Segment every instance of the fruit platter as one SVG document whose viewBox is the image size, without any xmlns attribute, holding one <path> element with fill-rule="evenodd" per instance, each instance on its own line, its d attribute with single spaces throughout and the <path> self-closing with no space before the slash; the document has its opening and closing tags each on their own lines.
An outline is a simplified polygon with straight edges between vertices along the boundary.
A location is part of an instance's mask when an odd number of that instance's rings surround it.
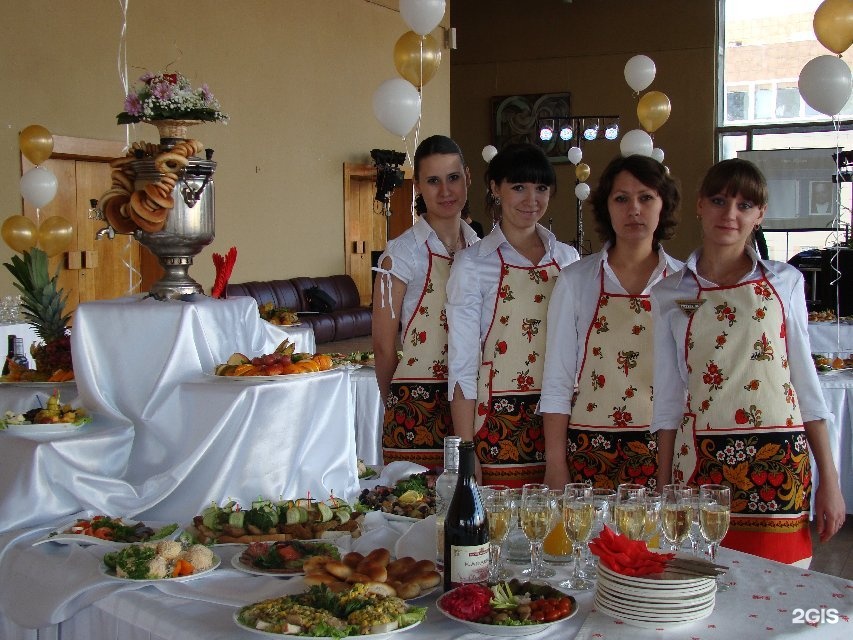
<svg viewBox="0 0 853 640">
<path fill-rule="evenodd" d="M 38 383 L 59 383 L 70 382 L 74 380 L 74 374 L 73 370 L 60 368 L 55 370 L 50 374 L 23 366 L 8 358 L 9 369 L 9 373 L 0 377 L 0 382 L 5 383 L 19 383 L 23 382 Z"/>
<path fill-rule="evenodd" d="M 374 352 L 370 351 L 355 351 L 348 354 L 337 352 L 325 354 L 332 358 L 333 364 L 340 365 L 350 365 L 371 366 L 375 366 L 375 359 Z"/>
<path fill-rule="evenodd" d="M 380 511 L 385 514 L 402 518 L 423 519 L 435 513 L 435 502 L 436 496 L 435 487 L 436 475 L 429 472 L 424 472 L 401 479 L 392 486 L 378 485 L 370 489 L 363 489 L 356 503 L 356 508 L 360 511 Z"/>
<path fill-rule="evenodd" d="M 179 581 L 190 579 L 212 572 L 220 563 L 220 559 L 206 546 L 198 544 L 188 544 L 175 540 L 166 540 L 158 542 L 150 542 L 129 545 L 119 550 L 106 553 L 103 558 L 104 565 L 102 570 L 107 576 L 130 581 L 172 580 Z"/>
<path fill-rule="evenodd" d="M 346 501 L 333 497 L 324 502 L 309 498 L 304 499 L 273 501 L 261 498 L 253 501 L 249 509 L 243 509 L 235 500 L 229 500 L 222 506 L 213 503 L 192 519 L 193 523 L 184 530 L 200 544 L 222 544 L 300 540 L 332 539 L 344 536 L 359 537 L 361 532 L 360 525 L 363 516 L 352 509 Z"/>
<path fill-rule="evenodd" d="M 461 623 L 473 630 L 489 636 L 519 636 L 537 634 L 549 626 L 572 617 L 577 613 L 577 605 L 574 598 L 547 584 L 526 582 L 515 579 L 490 586 L 475 583 L 463 585 L 444 594 L 437 602 L 438 610 L 450 619 Z"/>
<path fill-rule="evenodd" d="M 300 575 L 305 572 L 304 565 L 310 561 L 322 558 L 330 561 L 339 559 L 340 555 L 337 547 L 333 544 L 327 542 L 290 540 L 292 541 L 260 542 L 251 542 L 242 553 L 234 555 L 232 559 L 232 565 L 236 569 L 257 575 Z"/>
<path fill-rule="evenodd" d="M 812 353 L 812 359 L 815 367 L 818 373 L 826 373 L 849 369 L 853 369 L 853 353 L 846 358 L 842 358 L 838 356 L 834 357 L 830 357 L 824 354 L 816 353 Z"/>
<path fill-rule="evenodd" d="M 295 374 L 315 373 L 332 369 L 335 365 L 330 357 L 325 354 L 300 353 L 295 351 L 295 344 L 286 338 L 272 353 L 262 355 L 251 358 L 239 352 L 231 355 L 226 362 L 215 366 L 214 375 L 224 377 L 272 377 Z"/>
<path fill-rule="evenodd" d="M 397 597 L 372 592 L 364 585 L 357 585 L 346 591 L 336 594 L 323 585 L 311 586 L 306 592 L 262 601 L 244 606 L 234 614 L 234 622 L 243 629 L 270 636 L 289 635 L 319 637 L 361 637 L 382 634 L 391 634 L 416 626 L 425 618 L 427 611 L 426 607 L 414 607 Z"/>
<path fill-rule="evenodd" d="M 70 405 L 61 403 L 59 391 L 57 389 L 47 400 L 46 407 L 37 407 L 22 413 L 6 411 L 0 420 L 0 429 L 13 433 L 38 433 L 45 434 L 76 430 L 85 424 L 91 422 L 92 418 L 84 409 L 79 407 L 75 408 Z"/>
<path fill-rule="evenodd" d="M 300 324 L 299 319 L 296 313 L 290 309 L 281 307 L 277 307 L 271 302 L 267 302 L 259 305 L 259 314 L 262 319 L 272 324 L 280 326 L 295 326 Z"/>
</svg>

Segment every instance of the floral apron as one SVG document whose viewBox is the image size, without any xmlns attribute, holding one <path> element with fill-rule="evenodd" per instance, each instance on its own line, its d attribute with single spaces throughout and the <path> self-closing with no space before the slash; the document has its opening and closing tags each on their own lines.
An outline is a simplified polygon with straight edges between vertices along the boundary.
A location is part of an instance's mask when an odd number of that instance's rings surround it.
<svg viewBox="0 0 853 640">
<path fill-rule="evenodd" d="M 450 408 L 447 392 L 447 345 L 446 286 L 452 262 L 450 258 L 430 251 L 428 272 L 418 305 L 402 336 L 403 355 L 392 378 L 391 391 L 397 400 L 396 404 L 385 412 L 383 424 L 383 464 L 401 460 L 409 461 L 431 468 L 443 465 L 443 438 L 452 431 Z"/>
<path fill-rule="evenodd" d="M 655 435 L 649 432 L 652 411 L 653 347 L 653 323 L 649 296 L 609 293 L 604 289 L 604 272 L 602 268 L 599 301 L 586 337 L 585 352 L 580 369 L 567 436 L 567 452 L 570 482 L 585 482 L 597 487 L 615 489 L 620 483 L 636 483 L 654 487 L 657 468 L 657 443 Z"/>
<path fill-rule="evenodd" d="M 540 398 L 546 335 L 547 305 L 560 268 L 555 261 L 535 267 L 521 267 L 505 263 L 502 253 L 498 250 L 501 261 L 501 275 L 492 321 L 483 343 L 483 353 L 478 379 L 477 414 L 474 421 L 475 451 L 481 464 L 483 484 L 499 484 L 518 488 L 527 483 L 541 483 L 544 478 L 544 436 L 541 417 L 535 413 Z"/>
<path fill-rule="evenodd" d="M 731 487 L 731 525 L 722 545 L 789 564 L 812 556 L 808 524 L 811 482 L 809 453 L 803 423 L 788 367 L 783 305 L 772 285 L 763 277 L 730 287 L 699 288 L 698 299 L 704 298 L 689 320 L 685 348 L 688 377 L 688 403 L 684 421 L 676 433 L 672 479 L 693 485 L 724 484 Z"/>
</svg>

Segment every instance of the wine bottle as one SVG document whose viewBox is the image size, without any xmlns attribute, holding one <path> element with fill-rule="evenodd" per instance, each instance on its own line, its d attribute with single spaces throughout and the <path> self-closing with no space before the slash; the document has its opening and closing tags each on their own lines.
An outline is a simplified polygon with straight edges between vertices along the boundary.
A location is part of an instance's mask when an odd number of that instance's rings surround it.
<svg viewBox="0 0 853 640">
<path fill-rule="evenodd" d="M 446 436 L 444 440 L 444 466 L 443 471 L 436 482 L 436 503 L 435 507 L 436 521 L 437 563 L 441 568 L 443 564 L 444 552 L 444 527 L 445 517 L 456 487 L 458 479 L 459 459 L 459 445 L 461 438 L 457 436 Z"/>
<path fill-rule="evenodd" d="M 10 361 L 14 361 L 15 355 L 15 350 L 16 336 L 9 334 L 8 337 L 8 343 L 7 354 L 3 364 L 2 371 L 2 375 L 5 376 L 10 373 Z"/>
<path fill-rule="evenodd" d="M 474 444 L 470 441 L 462 441 L 459 445 L 459 473 L 456 487 L 445 517 L 444 534 L 444 591 L 449 590 L 466 583 L 484 582 L 487 578 L 489 571 L 489 537 L 487 516 L 474 475 Z"/>
<path fill-rule="evenodd" d="M 13 360 L 15 362 L 25 369 L 29 367 L 29 363 L 23 349 L 23 338 L 19 338 L 15 337 L 15 342 Z"/>
</svg>

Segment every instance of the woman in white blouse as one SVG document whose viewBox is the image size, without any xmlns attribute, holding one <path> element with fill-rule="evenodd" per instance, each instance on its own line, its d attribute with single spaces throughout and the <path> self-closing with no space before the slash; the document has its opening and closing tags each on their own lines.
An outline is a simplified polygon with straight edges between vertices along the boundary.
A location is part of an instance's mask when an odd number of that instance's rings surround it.
<svg viewBox="0 0 853 640">
<path fill-rule="evenodd" d="M 474 441 L 480 482 L 518 487 L 526 483 L 541 482 L 544 474 L 544 443 L 540 418 L 534 411 L 539 398 L 546 332 L 546 315 L 552 289 L 561 269 L 579 258 L 574 248 L 557 241 L 553 233 L 537 223 L 545 213 L 557 179 L 552 166 L 540 148 L 528 144 L 511 144 L 492 158 L 487 171 L 487 208 L 497 222 L 492 232 L 476 245 L 457 254 L 447 288 L 450 360 L 449 385 L 455 435 Z"/>
<path fill-rule="evenodd" d="M 683 270 L 665 279 L 653 289 L 656 358 L 653 430 L 659 434 L 659 483 L 724 484 L 731 487 L 731 524 L 722 545 L 781 562 L 807 564 L 812 553 L 808 521 L 812 475 L 809 458 L 810 448 L 819 473 L 814 515 L 822 542 L 832 537 L 845 521 L 845 508 L 828 442 L 825 420 L 829 417 L 810 355 L 803 278 L 793 266 L 757 257 L 750 237 L 764 218 L 769 191 L 764 177 L 754 165 L 738 158 L 720 162 L 707 172 L 699 192 L 697 211 L 703 234 L 701 247 L 690 256 Z"/>
<path fill-rule="evenodd" d="M 625 482 L 654 486 L 657 467 L 656 439 L 649 433 L 654 365 L 650 288 L 662 278 L 680 269 L 682 264 L 665 253 L 659 242 L 673 236 L 680 199 L 680 188 L 662 164 L 646 156 L 616 157 L 605 169 L 591 198 L 597 227 L 604 246 L 600 252 L 586 257 L 563 271 L 556 286 L 548 315 L 549 328 L 540 411 L 543 415 L 546 444 L 546 482 L 556 489 L 568 482 L 580 482 L 611 489 Z"/>
<path fill-rule="evenodd" d="M 373 299 L 373 343 L 375 354 L 377 382 L 386 406 L 383 427 L 383 460 L 385 464 L 398 460 L 411 461 L 430 468 L 443 465 L 443 438 L 452 432 L 447 386 L 447 326 L 445 308 L 447 279 L 455 253 L 476 242 L 476 233 L 460 216 L 467 199 L 470 175 L 459 146 L 447 136 L 435 135 L 422 140 L 415 152 L 413 182 L 417 193 L 416 206 L 420 218 L 410 229 L 389 242 L 379 261 Z M 403 355 L 398 361 L 397 346 L 401 338 Z"/>
</svg>

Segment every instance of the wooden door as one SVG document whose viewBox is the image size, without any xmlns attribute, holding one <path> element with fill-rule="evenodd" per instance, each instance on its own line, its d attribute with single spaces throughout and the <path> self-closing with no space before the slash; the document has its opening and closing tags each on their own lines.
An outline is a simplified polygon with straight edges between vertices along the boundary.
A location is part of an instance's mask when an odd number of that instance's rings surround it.
<svg viewBox="0 0 853 640">
<path fill-rule="evenodd" d="M 390 199 L 390 218 L 385 215 L 382 203 L 375 200 L 376 190 L 376 173 L 373 165 L 344 163 L 344 206 L 346 273 L 352 277 L 359 291 L 362 305 L 371 305 L 373 276 L 371 256 L 385 249 L 388 239 L 393 239 L 412 225 L 411 209 L 412 195 L 411 177 L 407 175 L 402 186 L 394 190 Z"/>
<path fill-rule="evenodd" d="M 124 155 L 122 142 L 54 136 L 54 153 L 44 164 L 57 178 L 59 186 L 54 200 L 38 212 L 25 200 L 23 212 L 37 224 L 51 216 L 57 215 L 67 218 L 74 226 L 74 237 L 66 251 L 50 260 L 51 274 L 59 267 L 59 285 L 68 296 L 66 309 L 70 314 L 82 302 L 120 297 L 146 291 L 162 273 L 155 257 L 137 243 L 131 236 L 118 234 L 112 239 L 105 237 L 96 240 L 96 233 L 107 224 L 90 216 L 90 200 L 99 198 L 109 187 L 111 182 L 109 160 Z M 34 166 L 22 156 L 22 174 Z"/>
</svg>

